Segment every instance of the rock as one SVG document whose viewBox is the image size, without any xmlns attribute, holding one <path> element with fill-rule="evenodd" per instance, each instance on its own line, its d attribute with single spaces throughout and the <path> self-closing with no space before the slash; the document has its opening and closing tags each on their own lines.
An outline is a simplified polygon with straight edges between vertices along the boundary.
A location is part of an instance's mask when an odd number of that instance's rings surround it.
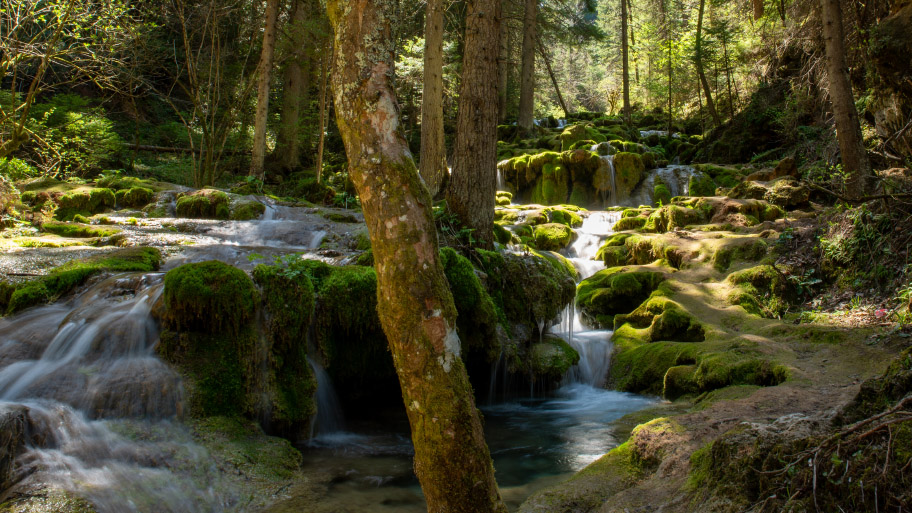
<svg viewBox="0 0 912 513">
<path fill-rule="evenodd" d="M 799 177 L 798 168 L 795 159 L 791 157 L 788 157 L 781 160 L 776 167 L 773 172 L 775 178 L 788 177 Z"/>
<path fill-rule="evenodd" d="M 0 492 L 5 491 L 14 484 L 15 472 L 15 459 L 24 447 L 26 439 L 26 431 L 29 423 L 28 410 L 25 406 L 6 403 L 0 405 Z"/>
<path fill-rule="evenodd" d="M 644 302 L 628 315 L 617 315 L 614 319 L 614 326 L 617 328 L 628 322 L 632 327 L 646 331 L 642 335 L 643 339 L 649 342 L 665 341 L 686 342 L 700 342 L 706 339 L 703 326 L 676 302 L 664 297 L 653 297 Z"/>
<path fill-rule="evenodd" d="M 229 196 L 224 192 L 212 189 L 203 189 L 192 193 L 180 195 L 177 201 L 176 208 L 176 212 L 179 217 L 190 218 L 217 219 L 227 219 L 230 217 Z"/>
<path fill-rule="evenodd" d="M 560 338 L 552 335 L 546 335 L 541 343 L 532 344 L 530 359 L 532 372 L 536 379 L 546 380 L 554 382 L 559 382 L 567 371 L 580 360 L 580 355 L 567 342 Z"/>
<path fill-rule="evenodd" d="M 557 223 L 548 223 L 536 226 L 533 231 L 533 243 L 537 249 L 549 251 L 558 251 L 569 245 L 576 233 L 566 225 Z"/>
<path fill-rule="evenodd" d="M 810 197 L 810 188 L 797 181 L 788 179 L 783 179 L 775 181 L 769 188 L 762 198 L 770 203 L 786 209 L 793 209 L 807 205 Z"/>
<path fill-rule="evenodd" d="M 618 198 L 623 198 L 628 197 L 633 189 L 643 178 L 646 167 L 640 155 L 636 153 L 626 152 L 620 152 L 615 155 L 614 162 Z M 595 183 L 596 189 L 603 190 L 607 190 Z"/>
<path fill-rule="evenodd" d="M 561 151 L 567 151 L 573 149 L 574 144 L 584 141 L 590 140 L 595 143 L 599 143 L 607 141 L 606 137 L 588 123 L 580 123 L 571 125 L 564 129 L 560 136 L 561 142 Z"/>
<path fill-rule="evenodd" d="M 616 315 L 630 313 L 654 291 L 665 278 L 662 273 L 647 271 L 627 272 L 622 266 L 596 272 L 596 274 L 580 283 L 577 294 L 576 303 L 586 324 L 593 327 L 610 328 L 614 326 Z"/>
</svg>

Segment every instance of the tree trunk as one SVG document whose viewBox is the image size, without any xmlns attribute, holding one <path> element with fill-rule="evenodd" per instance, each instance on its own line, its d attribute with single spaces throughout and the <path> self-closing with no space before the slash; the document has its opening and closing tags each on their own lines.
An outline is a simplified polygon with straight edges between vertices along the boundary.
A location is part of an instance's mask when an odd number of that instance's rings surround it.
<svg viewBox="0 0 912 513">
<path fill-rule="evenodd" d="M 706 100 L 706 105 L 715 125 L 720 127 L 721 123 L 721 119 L 717 111 L 714 103 L 712 97 L 708 81 L 705 74 L 703 65 L 702 42 L 702 27 L 704 15 L 705 4 L 706 0 L 700 0 L 699 10 L 696 34 L 696 54 L 695 61 L 698 74 Z"/>
<path fill-rule="evenodd" d="M 512 32 L 505 18 L 501 28 L 501 52 L 499 65 L 500 67 L 500 81 L 498 90 L 499 110 L 499 121 L 504 122 L 507 117 L 509 73 L 510 65 L 510 53 L 512 36 Z M 506 17 L 506 10 L 509 5 L 509 0 L 502 0 L 501 7 L 503 16 Z"/>
<path fill-rule="evenodd" d="M 325 141 L 327 112 L 328 106 L 328 91 L 329 87 L 328 82 L 331 63 L 335 54 L 335 47 L 332 41 L 329 41 L 324 51 L 324 55 L 321 61 L 321 75 L 320 94 L 319 117 L 319 133 L 317 155 L 315 165 L 316 175 L 318 183 L 322 182 L 323 160 Z"/>
<path fill-rule="evenodd" d="M 329 0 L 326 5 L 335 34 L 336 55 L 332 75 L 337 123 L 346 148 L 352 180 L 360 196 L 376 262 L 379 317 L 390 346 L 411 427 L 415 454 L 415 471 L 422 486 L 429 513 L 506 512 L 494 479 L 494 471 L 466 370 L 460 356 L 460 341 L 456 331 L 456 311 L 439 258 L 436 232 L 431 210 L 432 200 L 421 181 L 406 142 L 400 130 L 393 82 L 395 46 L 390 32 L 396 10 L 396 0 Z M 490 81 L 492 106 L 496 101 L 496 81 Z M 490 49 L 495 63 L 498 48 L 496 44 Z M 493 10 L 486 14 L 499 21 Z"/>
<path fill-rule="evenodd" d="M 570 116 L 566 103 L 562 95 L 555 75 L 551 66 L 550 61 L 548 58 L 543 45 L 539 39 L 538 43 L 539 51 L 546 66 L 550 78 L 554 87 L 560 106 L 564 113 L 565 118 Z"/>
<path fill-rule="evenodd" d="M 732 88 L 731 71 L 727 47 L 728 48 L 727 42 L 724 38 L 722 41 L 723 49 L 723 56 L 725 64 L 726 79 L 729 99 L 730 119 L 733 119 L 734 115 L 734 96 Z"/>
<path fill-rule="evenodd" d="M 425 30 L 424 83 L 421 108 L 421 142 L 419 167 L 421 176 L 424 180 L 432 197 L 436 197 L 440 191 L 447 174 L 446 151 L 444 136 L 443 101 L 443 66 L 444 4 L 443 0 L 428 0 L 427 5 Z"/>
<path fill-rule="evenodd" d="M 278 8 L 278 0 L 267 0 L 265 27 L 261 55 L 258 70 L 258 93 L 255 120 L 255 128 L 251 160 L 250 175 L 262 180 L 264 176 L 264 164 L 266 148 L 266 131 L 271 73 L 273 64 Z"/>
<path fill-rule="evenodd" d="M 525 7 L 523 29 L 522 61 L 519 111 L 517 124 L 521 133 L 527 134 L 531 133 L 533 126 L 535 82 L 535 49 L 537 33 L 538 0 L 526 0 Z"/>
<path fill-rule="evenodd" d="M 628 35 L 628 0 L 621 0 L 622 55 L 623 105 L 624 119 L 627 124 L 631 124 L 630 86 L 629 73 L 629 58 Z"/>
<path fill-rule="evenodd" d="M 871 167 L 865 151 L 858 115 L 854 102 L 845 55 L 843 21 L 839 0 L 821 0 L 823 33 L 826 47 L 827 72 L 829 85 L 829 95 L 833 108 L 843 168 L 850 175 L 845 186 L 850 197 L 861 197 L 867 194 L 870 185 Z"/>
<path fill-rule="evenodd" d="M 493 224 L 496 188 L 496 170 L 497 82 L 490 78 L 498 76 L 499 39 L 501 22 L 500 0 L 470 0 L 466 2 L 467 14 L 466 40 L 459 108 L 457 118 L 457 130 L 454 167 L 447 193 L 448 208 L 454 213 L 463 225 L 474 230 L 474 235 L 481 248 L 493 248 Z"/>
<path fill-rule="evenodd" d="M 308 21 L 308 0 L 295 0 L 290 21 L 290 38 L 288 42 L 290 54 L 283 73 L 283 98 L 280 127 L 277 136 L 275 156 L 284 170 L 295 170 L 300 164 L 300 107 L 306 103 L 311 81 L 311 63 L 307 50 L 306 25 Z"/>
</svg>

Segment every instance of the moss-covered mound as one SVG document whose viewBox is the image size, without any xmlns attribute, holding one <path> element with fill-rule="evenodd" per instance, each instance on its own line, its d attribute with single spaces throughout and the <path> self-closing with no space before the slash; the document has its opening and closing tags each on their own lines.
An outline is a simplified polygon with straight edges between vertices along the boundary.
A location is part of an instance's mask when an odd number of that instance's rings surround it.
<svg viewBox="0 0 912 513">
<path fill-rule="evenodd" d="M 509 253 L 480 252 L 481 268 L 487 276 L 486 284 L 491 297 L 511 324 L 522 324 L 530 328 L 537 327 L 539 321 L 549 321 L 556 318 L 573 299 L 575 295 L 575 271 L 570 263 L 560 255 L 544 252 L 521 255 Z"/>
<path fill-rule="evenodd" d="M 676 205 L 668 205 L 654 211 L 643 224 L 643 230 L 649 232 L 658 233 L 662 233 L 675 230 L 677 228 L 683 228 L 690 225 L 699 224 L 707 221 L 705 210 Z"/>
<path fill-rule="evenodd" d="M 62 237 L 79 238 L 84 238 L 107 237 L 117 234 L 120 230 L 113 228 L 96 227 L 78 223 L 57 222 L 52 221 L 42 224 L 42 230 Z"/>
<path fill-rule="evenodd" d="M 617 153 L 614 157 L 615 179 L 617 189 L 616 193 L 618 198 L 624 198 L 628 197 L 636 185 L 643 179 L 646 167 L 640 154 L 626 151 Z M 600 189 L 605 191 L 605 188 Z"/>
<path fill-rule="evenodd" d="M 531 346 L 530 355 L 532 373 L 538 379 L 552 382 L 559 382 L 569 369 L 579 362 L 580 356 L 568 343 L 559 337 L 547 336 L 539 343 L 535 343 Z"/>
<path fill-rule="evenodd" d="M 533 227 L 532 241 L 534 246 L 538 249 L 548 251 L 557 251 L 569 245 L 575 235 L 574 231 L 565 225 L 554 223 L 548 223 Z"/>
<path fill-rule="evenodd" d="M 597 179 L 597 172 L 602 164 L 599 155 L 586 149 L 577 149 L 561 152 L 546 152 L 533 155 L 524 155 L 505 160 L 498 164 L 498 169 L 503 175 L 507 185 L 520 197 L 532 202 L 544 205 L 553 205 L 568 204 L 587 207 L 595 203 L 599 197 L 598 192 L 600 184 Z"/>
<path fill-rule="evenodd" d="M 161 254 L 156 248 L 129 248 L 106 253 L 79 260 L 74 260 L 52 270 L 45 276 L 29 281 L 12 284 L 0 281 L 0 312 L 12 314 L 29 307 L 51 302 L 72 291 L 93 276 L 105 272 L 150 272 L 157 269 L 161 261 Z"/>
<path fill-rule="evenodd" d="M 624 332 L 626 336 L 633 336 L 650 342 L 663 341 L 698 342 L 705 340 L 705 334 L 703 326 L 679 304 L 661 295 L 654 295 L 645 301 L 630 314 L 618 314 L 614 319 L 615 329 L 633 329 L 638 331 L 631 333 Z"/>
<path fill-rule="evenodd" d="M 114 193 L 110 189 L 104 188 L 83 190 L 67 193 L 62 195 L 57 198 L 58 208 L 55 213 L 56 218 L 63 221 L 72 219 L 76 215 L 90 216 L 104 211 L 107 209 L 114 208 L 116 201 Z"/>
<path fill-rule="evenodd" d="M 230 219 L 242 221 L 253 220 L 257 219 L 265 212 L 266 208 L 264 204 L 258 201 L 252 200 L 248 201 L 239 201 L 231 207 L 230 215 Z"/>
<path fill-rule="evenodd" d="M 178 199 L 176 206 L 176 212 L 179 217 L 192 218 L 215 219 L 226 219 L 230 218 L 229 197 L 225 192 L 211 189 L 203 189 L 192 193 L 181 195 Z"/>
<path fill-rule="evenodd" d="M 477 353 L 486 364 L 497 358 L 499 349 L 496 340 L 496 329 L 501 317 L 491 297 L 486 290 L 470 261 L 451 248 L 442 248 L 440 252 L 441 261 L 457 310 L 457 328 L 463 347 L 463 354 L 470 358 Z"/>
<path fill-rule="evenodd" d="M 115 195 L 118 205 L 129 208 L 142 208 L 149 204 L 154 199 L 154 193 L 153 189 L 144 187 L 135 187 L 128 189 L 121 189 L 116 192 Z"/>
<path fill-rule="evenodd" d="M 288 436 L 298 436 L 306 431 L 315 409 L 313 397 L 317 385 L 307 359 L 306 338 L 314 302 L 312 285 L 307 275 L 272 266 L 258 266 L 254 272 L 263 293 L 245 272 L 221 262 L 210 261 L 184 265 L 171 270 L 165 275 L 163 329 L 158 351 L 164 358 L 178 366 L 188 379 L 190 412 L 199 417 L 222 416 L 243 416 L 259 420 L 268 431 Z M 266 315 L 265 331 L 258 329 L 257 318 L 261 309 Z"/>
<path fill-rule="evenodd" d="M 614 326 L 614 317 L 619 314 L 628 314 L 648 297 L 666 279 L 662 273 L 647 271 L 639 271 L 627 272 L 626 268 L 616 267 L 597 272 L 596 274 L 580 283 L 577 290 L 576 305 L 580 310 L 583 319 L 587 325 L 600 328 L 610 328 Z"/>
<path fill-rule="evenodd" d="M 770 265 L 761 265 L 730 274 L 726 280 L 736 287 L 728 297 L 731 303 L 742 307 L 750 313 L 767 317 L 776 317 L 787 309 L 789 301 L 794 298 L 793 286 L 783 273 Z"/>
</svg>

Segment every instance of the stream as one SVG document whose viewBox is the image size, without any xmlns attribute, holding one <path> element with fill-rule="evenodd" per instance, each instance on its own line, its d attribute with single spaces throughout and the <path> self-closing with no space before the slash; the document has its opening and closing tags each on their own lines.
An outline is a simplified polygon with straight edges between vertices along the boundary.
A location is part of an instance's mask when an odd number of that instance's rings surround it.
<svg viewBox="0 0 912 513">
<path fill-rule="evenodd" d="M 206 449 L 194 443 L 189 427 L 174 420 L 184 409 L 184 392 L 180 377 L 153 353 L 159 332 L 150 310 L 162 290 L 162 273 L 117 275 L 98 282 L 67 302 L 34 308 L 11 318 L 0 319 L 0 408 L 28 407 L 35 429 L 25 454 L 18 457 L 26 476 L 16 487 L 27 490 L 49 484 L 89 499 L 99 512 L 247 511 L 260 509 L 213 463 Z M 603 389 L 611 350 L 610 331 L 592 331 L 583 326 L 571 307 L 550 331 L 566 339 L 581 355 L 580 363 L 569 371 L 557 391 L 523 397 L 492 394 L 495 399 L 482 406 L 487 438 L 505 500 L 513 509 L 537 489 L 553 484 L 584 467 L 618 444 L 611 423 L 653 403 L 655 399 Z M 317 468 L 332 477 L 316 511 L 424 511 L 423 497 L 411 467 L 412 448 L 404 415 L 346 424 L 326 373 L 313 363 L 319 382 L 320 415 L 315 434 L 303 450 L 306 468 Z M 249 269 L 252 256 L 314 251 L 328 233 L 320 223 L 290 207 L 270 207 L 259 222 L 197 221 L 193 245 L 166 261 L 166 270 L 186 262 L 217 259 Z M 620 214 L 592 211 L 578 230 L 579 238 L 565 252 L 585 279 L 603 266 L 591 259 Z M 310 507 L 314 497 L 301 498 L 300 508 Z"/>
</svg>

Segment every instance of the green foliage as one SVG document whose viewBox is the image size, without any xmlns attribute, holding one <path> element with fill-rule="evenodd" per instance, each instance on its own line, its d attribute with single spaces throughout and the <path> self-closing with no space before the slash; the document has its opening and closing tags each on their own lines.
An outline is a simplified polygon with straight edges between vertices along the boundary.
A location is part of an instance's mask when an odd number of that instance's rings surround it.
<svg viewBox="0 0 912 513">
<path fill-rule="evenodd" d="M 36 177 L 40 175 L 40 171 L 35 168 L 24 161 L 13 157 L 7 158 L 0 158 L 0 175 L 4 176 L 9 179 L 14 181 L 18 181 Z"/>
</svg>

